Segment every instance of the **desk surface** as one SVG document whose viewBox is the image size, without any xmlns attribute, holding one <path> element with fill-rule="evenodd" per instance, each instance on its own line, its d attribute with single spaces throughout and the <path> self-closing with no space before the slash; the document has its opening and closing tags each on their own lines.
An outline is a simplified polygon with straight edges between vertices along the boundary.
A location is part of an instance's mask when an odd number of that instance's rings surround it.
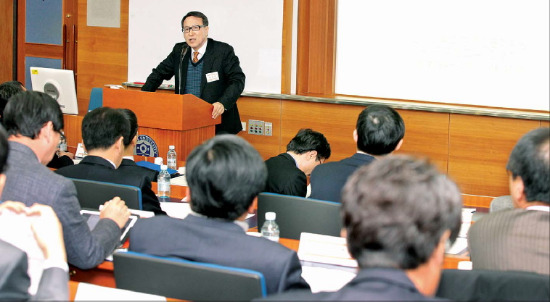
<svg viewBox="0 0 550 302">
<path fill-rule="evenodd" d="M 116 287 L 113 271 L 114 267 L 112 262 L 106 261 L 95 268 L 90 270 L 82 270 L 72 267 L 70 268 L 71 277 L 71 281 L 78 282 L 83 282 L 110 287 Z M 443 267 L 445 269 L 456 269 L 458 266 L 458 262 L 463 261 L 468 261 L 471 259 L 467 256 L 451 255 L 445 255 Z M 280 243 L 286 247 L 295 251 L 297 251 L 299 246 L 299 240 L 281 238 Z"/>
</svg>

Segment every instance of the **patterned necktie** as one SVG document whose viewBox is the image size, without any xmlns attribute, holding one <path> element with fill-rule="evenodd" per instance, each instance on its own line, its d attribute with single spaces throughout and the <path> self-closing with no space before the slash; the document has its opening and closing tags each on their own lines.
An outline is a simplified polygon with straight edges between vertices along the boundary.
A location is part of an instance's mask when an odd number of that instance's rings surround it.
<svg viewBox="0 0 550 302">
<path fill-rule="evenodd" d="M 198 62 L 198 58 L 199 52 L 194 52 L 194 55 L 192 61 L 193 63 L 197 63 Z"/>
</svg>

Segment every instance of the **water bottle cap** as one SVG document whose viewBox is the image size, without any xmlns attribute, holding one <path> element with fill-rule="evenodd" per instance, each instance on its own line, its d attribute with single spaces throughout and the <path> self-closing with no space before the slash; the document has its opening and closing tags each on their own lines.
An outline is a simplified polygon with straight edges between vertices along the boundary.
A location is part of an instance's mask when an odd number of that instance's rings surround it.
<svg viewBox="0 0 550 302">
<path fill-rule="evenodd" d="M 275 220 L 276 218 L 276 213 L 274 212 L 266 212 L 265 215 L 265 219 L 268 220 Z"/>
<path fill-rule="evenodd" d="M 169 150 L 174 150 L 175 148 L 175 146 L 174 145 L 170 145 L 169 148 Z"/>
<path fill-rule="evenodd" d="M 167 168 L 167 165 L 161 165 L 161 170 L 167 170 L 168 166 Z"/>
</svg>

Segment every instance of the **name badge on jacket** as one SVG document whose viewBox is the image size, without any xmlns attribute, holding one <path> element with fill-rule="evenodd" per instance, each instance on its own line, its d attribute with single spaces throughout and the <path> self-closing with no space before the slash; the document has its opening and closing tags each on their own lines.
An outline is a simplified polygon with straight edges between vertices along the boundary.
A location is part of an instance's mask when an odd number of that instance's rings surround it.
<svg viewBox="0 0 550 302">
<path fill-rule="evenodd" d="M 218 72 L 212 72 L 207 74 L 206 75 L 207 81 L 208 83 L 219 80 L 219 77 Z"/>
</svg>

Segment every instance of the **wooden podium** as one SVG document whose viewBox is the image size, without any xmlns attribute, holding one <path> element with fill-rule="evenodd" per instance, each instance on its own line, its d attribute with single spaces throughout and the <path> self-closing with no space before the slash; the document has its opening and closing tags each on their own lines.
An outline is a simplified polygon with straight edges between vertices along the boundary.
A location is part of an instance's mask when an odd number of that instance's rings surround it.
<svg viewBox="0 0 550 302">
<path fill-rule="evenodd" d="M 211 118 L 213 105 L 190 94 L 183 95 L 148 92 L 120 89 L 103 89 L 103 107 L 131 109 L 137 115 L 139 127 L 137 135 L 148 135 L 155 141 L 158 148 L 158 156 L 163 157 L 166 165 L 166 155 L 170 144 L 174 145 L 179 161 L 185 161 L 193 148 L 215 135 L 215 125 L 221 123 L 221 116 L 216 119 Z M 135 161 L 148 160 L 144 157 L 136 156 Z"/>
</svg>

